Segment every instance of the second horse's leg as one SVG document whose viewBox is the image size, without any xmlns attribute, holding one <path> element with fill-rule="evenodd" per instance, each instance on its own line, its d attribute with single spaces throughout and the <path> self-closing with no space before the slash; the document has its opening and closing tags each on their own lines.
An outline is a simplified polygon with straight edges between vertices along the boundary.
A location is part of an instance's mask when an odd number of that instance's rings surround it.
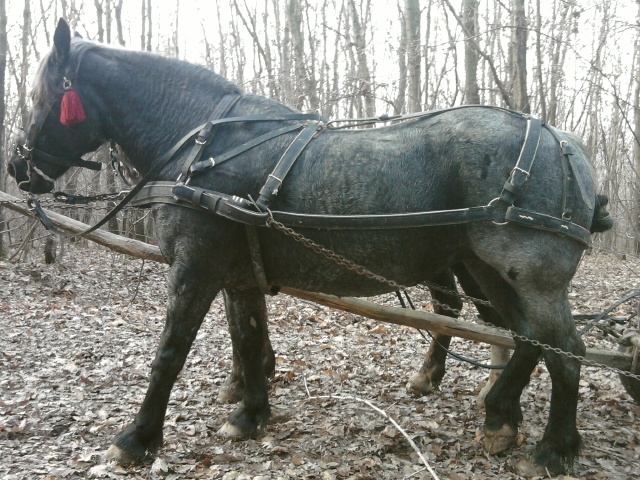
<svg viewBox="0 0 640 480">
<path fill-rule="evenodd" d="M 242 296 L 232 295 L 224 294 L 227 319 L 232 343 L 233 364 L 231 373 L 218 395 L 217 400 L 220 403 L 237 403 L 243 399 L 245 382 L 242 373 L 239 345 L 241 337 L 241 324 L 237 316 L 244 310 L 238 306 L 234 304 Z M 256 307 L 255 315 L 254 319 L 262 325 L 258 332 L 264 332 L 263 344 L 264 346 L 264 372 L 267 377 L 271 377 L 275 372 L 275 355 L 268 334 L 268 320 L 267 316 L 266 305 L 263 301 L 261 306 Z"/>
<path fill-rule="evenodd" d="M 433 338 L 424 362 L 419 371 L 411 376 L 407 384 L 407 390 L 418 396 L 428 395 L 441 381 L 445 372 L 446 350 L 450 345 L 451 337 L 443 334 L 437 334 Z M 455 278 L 449 269 L 435 276 L 432 280 L 435 285 L 445 288 L 441 289 L 434 287 L 429 287 L 434 303 L 434 312 L 438 314 L 456 318 L 455 309 L 459 310 L 462 306 L 462 302 L 456 292 Z"/>
<path fill-rule="evenodd" d="M 239 378 L 243 379 L 243 391 L 242 402 L 232 413 L 227 421 L 220 430 L 221 434 L 236 438 L 245 438 L 249 437 L 266 426 L 270 416 L 270 408 L 268 400 L 268 389 L 267 378 L 265 374 L 265 340 L 268 336 L 266 328 L 266 308 L 264 296 L 256 287 L 244 290 L 225 290 L 225 300 L 228 316 L 233 319 L 230 323 L 236 355 L 234 359 L 239 366 Z"/>
</svg>

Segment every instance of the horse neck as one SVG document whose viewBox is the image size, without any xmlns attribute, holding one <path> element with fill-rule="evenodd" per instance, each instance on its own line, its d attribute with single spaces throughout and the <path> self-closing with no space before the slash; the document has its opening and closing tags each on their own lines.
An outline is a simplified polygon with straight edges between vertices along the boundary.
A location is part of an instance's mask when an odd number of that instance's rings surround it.
<svg viewBox="0 0 640 480">
<path fill-rule="evenodd" d="M 101 135 L 106 139 L 113 140 L 120 145 L 135 168 L 145 174 L 160 157 L 173 147 L 187 132 L 210 119 L 214 108 L 226 94 L 240 91 L 233 84 L 212 73 L 186 63 L 144 53 L 107 50 L 107 61 L 99 51 L 96 55 L 87 55 L 82 66 L 85 78 L 90 79 L 90 102 L 100 120 Z M 281 111 L 288 108 L 276 102 L 259 97 L 249 96 L 242 99 L 235 109 L 235 115 L 248 114 L 257 108 L 265 113 L 265 104 L 269 105 L 266 110 Z"/>
</svg>

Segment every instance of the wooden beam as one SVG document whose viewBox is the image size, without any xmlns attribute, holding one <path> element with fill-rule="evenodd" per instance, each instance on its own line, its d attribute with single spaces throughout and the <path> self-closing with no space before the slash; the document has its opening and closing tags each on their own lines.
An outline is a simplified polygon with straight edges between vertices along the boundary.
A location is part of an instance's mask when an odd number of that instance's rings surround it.
<svg viewBox="0 0 640 480">
<path fill-rule="evenodd" d="M 133 239 L 131 239 L 102 230 L 97 230 L 88 234 L 83 237 L 117 252 L 127 254 L 139 258 L 164 263 L 168 263 L 157 246 L 150 245 Z M 48 210 L 44 210 L 54 225 L 61 230 L 73 233 L 78 233 L 86 230 L 90 226 L 57 213 Z M 24 202 L 19 199 L 8 194 L 0 191 L 0 205 L 4 207 L 22 214 L 34 218 L 34 215 Z"/>
</svg>

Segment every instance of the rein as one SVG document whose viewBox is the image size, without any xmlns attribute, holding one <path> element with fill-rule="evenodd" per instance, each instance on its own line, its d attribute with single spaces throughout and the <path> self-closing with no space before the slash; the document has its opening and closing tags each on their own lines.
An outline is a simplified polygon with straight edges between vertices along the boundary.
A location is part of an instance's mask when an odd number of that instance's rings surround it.
<svg viewBox="0 0 640 480">
<path fill-rule="evenodd" d="M 227 94 L 216 107 L 209 121 L 196 127 L 183 136 L 175 145 L 162 156 L 159 160 L 111 211 L 97 223 L 91 227 L 81 232 L 72 234 L 57 229 L 46 215 L 38 200 L 32 197 L 27 200 L 34 214 L 41 222 L 46 229 L 65 237 L 73 237 L 82 236 L 92 232 L 104 225 L 129 203 L 134 199 L 143 188 L 174 159 L 175 155 L 190 141 L 194 140 L 193 148 L 185 161 L 180 175 L 177 181 L 177 185 L 188 184 L 192 174 L 200 173 L 205 170 L 201 167 L 191 170 L 192 165 L 201 157 L 204 150 L 212 141 L 217 129 L 220 125 L 232 123 L 253 122 L 287 121 L 298 120 L 324 122 L 325 118 L 316 114 L 282 114 L 273 116 L 259 115 L 253 115 L 233 117 L 224 117 L 240 98 L 241 94 Z M 254 146 L 276 136 L 301 128 L 300 123 L 294 127 L 280 129 L 278 135 L 265 135 L 253 140 Z M 36 132 L 28 137 L 27 143 L 34 141 L 45 120 L 41 120 L 36 129 L 32 126 L 30 130 Z M 79 203 L 83 201 L 76 196 L 69 195 L 62 192 L 56 192 L 57 197 L 66 197 Z M 215 165 L 215 160 L 209 158 L 207 162 L 211 165 Z M 252 146 L 239 149 L 235 156 Z M 85 166 L 75 163 L 68 166 Z M 224 161 L 232 157 L 230 156 L 219 161 Z M 85 163 L 101 163 L 81 161 Z M 50 107 L 44 117 L 49 113 Z"/>
</svg>

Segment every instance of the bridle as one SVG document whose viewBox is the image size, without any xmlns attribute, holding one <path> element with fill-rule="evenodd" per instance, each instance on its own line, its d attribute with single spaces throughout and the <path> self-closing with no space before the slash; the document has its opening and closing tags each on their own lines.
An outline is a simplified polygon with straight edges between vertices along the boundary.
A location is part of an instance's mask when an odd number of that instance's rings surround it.
<svg viewBox="0 0 640 480">
<path fill-rule="evenodd" d="M 24 130 L 26 134 L 26 138 L 23 144 L 18 143 L 15 147 L 15 151 L 18 156 L 28 164 L 27 174 L 28 178 L 27 182 L 31 183 L 32 176 L 36 175 L 48 182 L 55 183 L 55 180 L 50 177 L 41 170 L 35 163 L 35 158 L 39 158 L 48 163 L 69 168 L 72 167 L 81 167 L 99 171 L 102 167 L 102 163 L 93 161 L 88 161 L 81 158 L 70 158 L 53 155 L 35 147 L 36 142 L 46 120 L 51 113 L 54 102 L 50 102 L 31 122 Z M 65 88 L 72 83 L 65 77 L 64 82 Z M 20 182 L 21 185 L 26 182 Z"/>
</svg>

